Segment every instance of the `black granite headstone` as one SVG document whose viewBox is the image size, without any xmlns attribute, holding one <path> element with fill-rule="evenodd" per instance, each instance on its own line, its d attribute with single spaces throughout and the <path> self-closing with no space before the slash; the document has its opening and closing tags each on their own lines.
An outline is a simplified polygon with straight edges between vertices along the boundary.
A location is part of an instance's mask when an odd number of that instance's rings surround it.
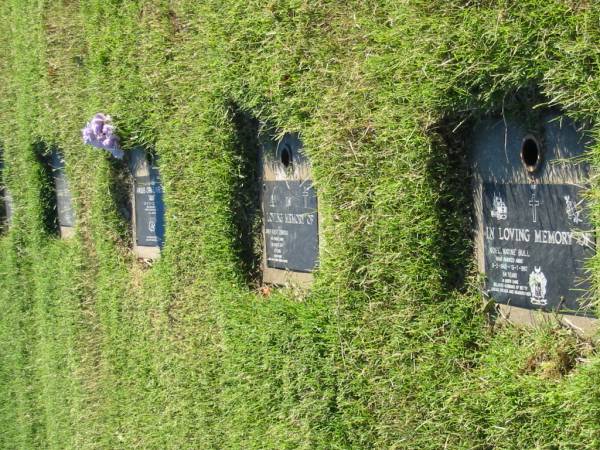
<svg viewBox="0 0 600 450">
<path fill-rule="evenodd" d="M 269 145 L 263 146 L 263 184 L 262 201 L 265 247 L 265 260 L 267 268 L 306 273 L 313 272 L 318 263 L 319 247 L 317 196 L 311 177 L 310 164 L 303 150 L 301 142 L 296 134 L 287 134 L 279 141 L 270 141 Z"/>
<path fill-rule="evenodd" d="M 0 195 L 1 199 L 0 204 L 0 220 L 5 228 L 10 224 L 12 219 L 13 207 L 12 202 L 12 198 L 6 186 L 6 176 L 4 168 L 4 162 L 0 158 Z"/>
<path fill-rule="evenodd" d="M 70 228 L 75 226 L 75 215 L 72 203 L 72 199 L 65 171 L 65 162 L 63 157 L 58 150 L 53 150 L 51 156 L 51 162 L 52 174 L 54 181 L 56 196 L 56 200 L 58 220 L 60 226 Z"/>
<path fill-rule="evenodd" d="M 554 310 L 577 311 L 581 309 L 579 298 L 590 290 L 590 284 L 585 274 L 584 261 L 594 255 L 595 237 L 585 209 L 580 187 L 568 184 L 506 184 L 484 183 L 483 191 L 484 247 L 487 288 L 493 298 L 498 302 L 526 308 L 546 308 Z"/>
<path fill-rule="evenodd" d="M 525 128 L 522 122 L 508 118 L 491 119 L 483 123 L 476 129 L 473 145 L 473 161 L 478 229 L 478 249 L 480 266 L 486 277 L 486 290 L 491 298 L 499 303 L 513 307 L 554 311 L 577 315 L 591 315 L 589 304 L 590 281 L 586 269 L 586 261 L 595 254 L 595 233 L 590 222 L 584 191 L 589 179 L 589 166 L 581 159 L 591 140 L 566 118 L 550 112 L 541 116 L 537 129 L 533 133 Z"/>
<path fill-rule="evenodd" d="M 135 231 L 136 245 L 146 247 L 162 247 L 164 238 L 165 221 L 164 216 L 165 211 L 163 197 L 163 190 L 156 158 L 140 149 L 132 151 L 132 171 L 134 178 Z"/>
<path fill-rule="evenodd" d="M 317 264 L 318 258 L 318 235 L 317 196 L 311 180 L 300 181 L 292 180 L 288 181 L 264 181 L 265 209 L 265 232 L 267 259 L 268 267 L 301 272 L 311 272 Z"/>
</svg>

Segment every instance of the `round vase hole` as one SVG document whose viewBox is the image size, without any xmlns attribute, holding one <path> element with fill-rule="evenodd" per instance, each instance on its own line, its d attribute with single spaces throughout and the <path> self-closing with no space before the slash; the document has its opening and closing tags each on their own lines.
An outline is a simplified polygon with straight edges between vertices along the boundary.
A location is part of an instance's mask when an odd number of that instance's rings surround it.
<svg viewBox="0 0 600 450">
<path fill-rule="evenodd" d="M 528 172 L 532 173 L 538 170 L 541 164 L 542 158 L 541 146 L 536 138 L 532 136 L 526 136 L 523 140 L 521 148 L 521 159 L 525 167 Z"/>
<path fill-rule="evenodd" d="M 290 166 L 292 159 L 291 151 L 288 147 L 284 147 L 281 154 L 281 161 L 284 166 L 284 167 L 288 168 Z"/>
</svg>

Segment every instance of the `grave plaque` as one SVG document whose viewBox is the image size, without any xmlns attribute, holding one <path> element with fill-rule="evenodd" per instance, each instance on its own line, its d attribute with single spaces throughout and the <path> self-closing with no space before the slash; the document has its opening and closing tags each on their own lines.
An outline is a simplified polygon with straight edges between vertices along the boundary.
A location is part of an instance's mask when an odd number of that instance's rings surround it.
<svg viewBox="0 0 600 450">
<path fill-rule="evenodd" d="M 5 210 L 5 222 L 9 227 L 12 222 L 14 211 L 14 202 L 11 194 L 9 190 L 4 186 L 3 193 L 3 202 Z"/>
<path fill-rule="evenodd" d="M 264 240 L 263 277 L 265 282 L 281 284 L 291 281 L 306 285 L 312 281 L 312 273 L 318 264 L 319 250 L 319 228 L 317 206 L 317 195 L 311 177 L 310 163 L 296 134 L 287 134 L 280 140 L 262 136 L 262 190 L 261 201 L 263 216 L 263 236 Z"/>
<path fill-rule="evenodd" d="M 56 203 L 58 220 L 62 237 L 69 237 L 74 234 L 75 219 L 75 215 L 72 203 L 72 199 L 65 171 L 65 162 L 63 157 L 58 150 L 53 150 L 51 156 L 51 166 L 56 195 Z"/>
<path fill-rule="evenodd" d="M 135 243 L 135 251 L 140 258 L 155 259 L 159 257 L 161 248 L 163 244 L 165 223 L 164 218 L 163 190 L 156 158 L 149 153 L 141 149 L 135 149 L 131 154 L 131 169 L 133 176 L 134 239 Z"/>
<path fill-rule="evenodd" d="M 484 183 L 483 188 L 484 251 L 487 288 L 493 298 L 498 302 L 526 308 L 543 308 L 576 312 L 581 312 L 582 305 L 579 300 L 590 290 L 590 284 L 585 274 L 584 263 L 593 253 L 595 238 L 584 208 L 580 187 L 567 184 L 506 184 Z"/>
<path fill-rule="evenodd" d="M 589 167 L 581 158 L 591 141 L 571 121 L 554 113 L 549 112 L 542 115 L 535 132 L 525 129 L 521 121 L 502 119 L 485 121 L 476 128 L 472 148 L 476 219 L 476 245 L 480 270 L 485 274 L 485 289 L 490 298 L 501 305 L 502 311 L 516 321 L 535 322 L 532 311 L 557 312 L 568 315 L 570 322 L 583 329 L 589 328 L 593 316 L 589 304 L 590 280 L 585 268 L 586 261 L 595 254 L 595 233 L 591 225 L 584 192 L 589 176 Z"/>
<path fill-rule="evenodd" d="M 0 187 L 0 195 L 1 199 L 0 206 L 0 220 L 2 223 L 2 227 L 6 228 L 10 223 L 12 216 L 12 199 L 7 189 L 5 180 L 6 178 L 4 168 L 4 162 L 0 158 L 0 178 L 1 182 Z"/>
</svg>

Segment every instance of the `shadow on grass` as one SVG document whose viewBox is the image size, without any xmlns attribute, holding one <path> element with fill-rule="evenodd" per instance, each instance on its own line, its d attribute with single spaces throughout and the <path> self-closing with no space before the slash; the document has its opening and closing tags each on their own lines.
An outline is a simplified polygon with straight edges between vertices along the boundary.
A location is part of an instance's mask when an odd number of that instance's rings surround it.
<svg viewBox="0 0 600 450">
<path fill-rule="evenodd" d="M 240 266 L 240 271 L 249 287 L 257 286 L 260 282 L 261 250 L 260 188 L 259 170 L 260 144 L 258 135 L 260 127 L 260 121 L 247 112 L 241 110 L 235 105 L 231 105 L 230 109 L 235 132 L 235 142 L 238 176 L 233 187 L 233 194 L 231 199 L 230 208 L 233 214 L 233 220 L 235 228 L 234 247 Z"/>
<path fill-rule="evenodd" d="M 59 235 L 58 208 L 52 166 L 52 152 L 56 149 L 49 147 L 45 142 L 39 141 L 33 144 L 33 151 L 38 167 L 38 174 L 40 181 L 40 190 L 39 197 L 42 226 L 45 232 L 51 235 Z"/>
<path fill-rule="evenodd" d="M 131 173 L 128 165 L 129 161 L 129 153 L 126 153 L 126 157 L 122 160 L 114 158 L 108 158 L 111 183 L 109 184 L 110 194 L 113 204 L 118 214 L 119 223 L 118 232 L 119 238 L 129 246 L 132 246 L 132 223 L 133 207 L 131 199 L 131 194 L 133 186 Z"/>
<path fill-rule="evenodd" d="M 471 178 L 469 167 L 467 141 L 471 126 L 469 121 L 463 124 L 458 131 L 454 128 L 463 119 L 451 118 L 446 118 L 435 126 L 435 131 L 438 136 L 438 156 L 430 161 L 428 166 L 429 178 L 439 193 L 439 200 L 436 209 L 439 229 L 436 234 L 438 255 L 442 271 L 442 279 L 444 288 L 447 292 L 466 289 L 465 283 L 474 253 L 474 238 L 473 229 L 474 209 Z"/>
</svg>

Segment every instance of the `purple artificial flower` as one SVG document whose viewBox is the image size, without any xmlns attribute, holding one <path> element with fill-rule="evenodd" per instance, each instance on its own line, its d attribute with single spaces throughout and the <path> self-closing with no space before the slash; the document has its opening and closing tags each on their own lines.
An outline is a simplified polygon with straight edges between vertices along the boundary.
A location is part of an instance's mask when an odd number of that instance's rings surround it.
<svg viewBox="0 0 600 450">
<path fill-rule="evenodd" d="M 83 132 L 83 139 L 85 144 L 89 144 L 92 140 L 92 130 L 89 128 L 87 127 L 82 130 Z"/>
<path fill-rule="evenodd" d="M 114 127 L 111 123 L 112 120 L 110 116 L 99 113 L 97 113 L 82 131 L 82 136 L 84 144 L 88 144 L 98 148 L 106 150 L 118 159 L 123 159 L 124 153 L 120 148 L 118 136 L 115 133 Z"/>
<path fill-rule="evenodd" d="M 112 137 L 113 135 L 114 127 L 111 125 L 104 124 L 102 131 L 103 134 L 108 137 Z"/>
<path fill-rule="evenodd" d="M 116 142 L 113 136 L 109 137 L 105 137 L 104 139 L 101 143 L 104 148 L 112 148 L 115 144 Z"/>
<path fill-rule="evenodd" d="M 99 136 L 102 132 L 104 125 L 104 120 L 100 118 L 97 117 L 92 120 L 91 124 L 91 128 L 94 134 Z"/>
</svg>

